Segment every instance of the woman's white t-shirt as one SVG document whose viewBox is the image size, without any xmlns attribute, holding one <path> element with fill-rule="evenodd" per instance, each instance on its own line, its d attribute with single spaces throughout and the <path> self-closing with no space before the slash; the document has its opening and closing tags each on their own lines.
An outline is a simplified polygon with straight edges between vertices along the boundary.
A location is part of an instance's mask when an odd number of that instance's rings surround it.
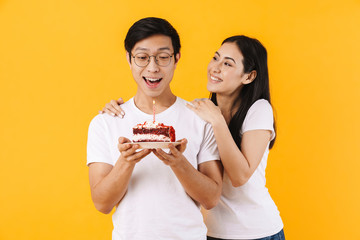
<svg viewBox="0 0 360 240">
<path fill-rule="evenodd" d="M 266 187 L 265 169 L 267 164 L 267 160 L 269 152 L 269 143 L 259 165 L 246 184 L 239 187 L 233 187 L 229 178 L 225 171 L 224 175 L 222 195 L 219 204 L 208 212 L 205 220 L 208 230 L 208 236 L 227 239 L 253 239 L 266 237 L 278 233 L 283 228 L 283 224 L 279 212 Z M 269 130 L 272 132 L 271 141 L 275 136 L 273 125 L 273 113 L 272 108 L 268 101 L 262 99 L 255 102 L 248 111 L 243 123 L 240 134 L 244 133 L 251 130 Z"/>
</svg>

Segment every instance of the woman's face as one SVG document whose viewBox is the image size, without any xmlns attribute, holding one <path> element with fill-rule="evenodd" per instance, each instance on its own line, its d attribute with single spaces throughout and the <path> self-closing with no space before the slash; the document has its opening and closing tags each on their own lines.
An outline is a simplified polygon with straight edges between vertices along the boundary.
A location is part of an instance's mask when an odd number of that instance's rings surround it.
<svg viewBox="0 0 360 240">
<path fill-rule="evenodd" d="M 222 95 L 230 95 L 237 94 L 241 89 L 242 85 L 247 83 L 246 81 L 249 75 L 244 73 L 243 56 L 239 49 L 235 43 L 224 43 L 216 53 L 208 65 L 207 73 L 208 79 L 207 87 L 208 91 Z"/>
</svg>

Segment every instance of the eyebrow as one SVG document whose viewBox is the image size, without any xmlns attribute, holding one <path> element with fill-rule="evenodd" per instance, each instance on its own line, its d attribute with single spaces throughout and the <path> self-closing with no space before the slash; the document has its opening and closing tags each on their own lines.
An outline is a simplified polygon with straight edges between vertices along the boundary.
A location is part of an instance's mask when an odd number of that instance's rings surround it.
<svg viewBox="0 0 360 240">
<path fill-rule="evenodd" d="M 138 48 L 134 49 L 134 51 L 141 50 L 147 51 L 151 49 L 140 47 L 136 47 Z M 168 47 L 162 47 L 160 48 L 156 51 L 169 50 L 171 49 Z"/>
<path fill-rule="evenodd" d="M 223 58 L 231 60 L 236 64 L 236 62 L 233 58 L 229 57 L 225 57 Z M 222 56 L 217 52 L 215 53 L 219 56 Z"/>
</svg>

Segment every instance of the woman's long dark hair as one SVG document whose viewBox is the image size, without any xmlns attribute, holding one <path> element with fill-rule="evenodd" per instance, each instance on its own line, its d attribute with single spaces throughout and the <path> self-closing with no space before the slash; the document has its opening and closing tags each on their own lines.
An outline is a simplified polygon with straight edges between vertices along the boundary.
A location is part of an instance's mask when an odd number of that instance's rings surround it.
<svg viewBox="0 0 360 240">
<path fill-rule="evenodd" d="M 229 37 L 221 43 L 235 43 L 238 47 L 243 56 L 244 73 L 249 73 L 254 70 L 255 70 L 257 74 L 255 79 L 250 83 L 243 86 L 239 94 L 233 103 L 233 107 L 237 106 L 240 102 L 240 105 L 236 112 L 232 117 L 228 126 L 233 138 L 239 149 L 241 149 L 241 141 L 242 137 L 240 131 L 249 108 L 259 99 L 265 99 L 271 104 L 270 96 L 269 81 L 267 61 L 267 52 L 264 46 L 258 40 L 241 35 Z M 211 93 L 210 98 L 217 106 L 216 93 Z M 275 137 L 270 143 L 269 148 L 273 147 L 275 141 Z M 274 122 L 274 131 L 276 131 L 275 124 L 275 119 Z"/>
</svg>

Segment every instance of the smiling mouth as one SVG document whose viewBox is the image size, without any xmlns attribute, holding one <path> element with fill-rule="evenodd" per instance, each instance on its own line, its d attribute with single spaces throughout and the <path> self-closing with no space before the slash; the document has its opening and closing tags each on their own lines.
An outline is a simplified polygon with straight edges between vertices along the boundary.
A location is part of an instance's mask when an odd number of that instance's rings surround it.
<svg viewBox="0 0 360 240">
<path fill-rule="evenodd" d="M 211 75 L 210 74 L 210 79 L 215 82 L 221 82 L 223 81 L 219 78 L 215 77 Z"/>
<path fill-rule="evenodd" d="M 155 78 L 143 77 L 144 80 L 149 88 L 156 88 L 160 83 L 163 78 Z"/>
</svg>

